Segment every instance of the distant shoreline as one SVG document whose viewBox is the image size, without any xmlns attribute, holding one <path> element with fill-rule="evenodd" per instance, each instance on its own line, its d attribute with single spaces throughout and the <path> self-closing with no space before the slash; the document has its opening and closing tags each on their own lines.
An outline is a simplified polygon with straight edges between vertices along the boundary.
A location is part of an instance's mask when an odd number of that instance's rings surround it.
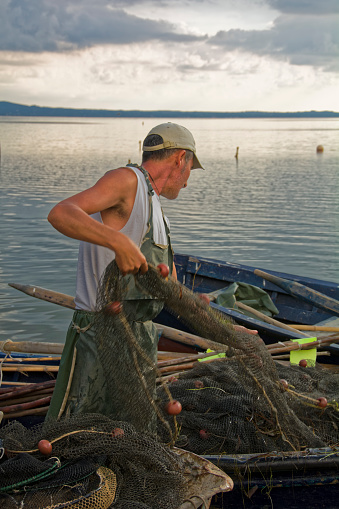
<svg viewBox="0 0 339 509">
<path fill-rule="evenodd" d="M 147 111 L 137 110 L 108 110 L 86 109 L 62 108 L 42 107 L 34 105 L 30 106 L 3 101 L 0 101 L 0 116 L 44 117 L 99 118 L 184 118 L 218 119 L 235 118 L 235 119 L 266 118 L 339 118 L 339 112 L 327 111 L 280 112 L 245 111 L 243 112 L 210 112 L 196 111 L 192 112 L 186 111 L 162 110 Z"/>
</svg>

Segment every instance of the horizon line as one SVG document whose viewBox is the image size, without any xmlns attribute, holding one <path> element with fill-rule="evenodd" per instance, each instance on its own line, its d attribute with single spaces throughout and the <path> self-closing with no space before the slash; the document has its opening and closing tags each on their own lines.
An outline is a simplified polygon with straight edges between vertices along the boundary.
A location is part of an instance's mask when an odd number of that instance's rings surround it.
<svg viewBox="0 0 339 509">
<path fill-rule="evenodd" d="M 96 115 L 103 116 L 115 116 L 132 115 L 137 114 L 143 116 L 158 116 L 162 115 L 169 116 L 191 116 L 195 117 L 199 116 L 203 117 L 210 116 L 214 116 L 218 117 L 225 116 L 242 116 L 247 115 L 251 116 L 255 115 L 264 116 L 262 115 L 273 116 L 300 116 L 304 115 L 309 116 L 314 115 L 339 116 L 339 113 L 332 110 L 315 110 L 293 111 L 278 111 L 254 110 L 232 111 L 214 111 L 208 110 L 204 111 L 200 110 L 167 110 L 161 109 L 151 110 L 129 109 L 100 109 L 86 108 L 54 107 L 48 106 L 28 105 L 6 101 L 0 101 L 0 116 L 27 116 L 22 114 L 24 112 L 30 116 L 37 116 L 37 113 L 44 114 L 53 112 L 54 114 L 59 113 L 69 113 L 64 116 L 72 114 L 79 113 L 83 116 L 88 115 L 92 117 Z"/>
</svg>

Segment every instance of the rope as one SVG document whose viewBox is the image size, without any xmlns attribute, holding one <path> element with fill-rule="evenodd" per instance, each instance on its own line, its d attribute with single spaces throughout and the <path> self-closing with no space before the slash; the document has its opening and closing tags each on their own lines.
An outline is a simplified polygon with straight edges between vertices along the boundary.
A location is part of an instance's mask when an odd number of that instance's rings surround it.
<svg viewBox="0 0 339 509">
<path fill-rule="evenodd" d="M 77 332 L 79 335 L 81 332 L 85 332 L 90 329 L 90 328 L 93 324 L 93 322 L 89 323 L 86 327 L 81 328 L 76 324 L 72 321 L 72 326 Z"/>
<path fill-rule="evenodd" d="M 6 351 L 4 348 L 5 347 L 7 343 L 11 343 L 13 342 L 9 339 L 8 339 L 3 342 L 1 342 L 2 345 L 2 349 L 0 346 L 0 351 L 4 353 L 8 353 L 7 354 L 9 353 L 7 349 Z"/>
<path fill-rule="evenodd" d="M 3 379 L 3 375 L 2 366 L 4 362 L 5 362 L 8 357 L 11 358 L 11 356 L 10 352 L 2 350 L 6 355 L 5 356 L 1 361 L 0 364 L 0 387 L 1 387 Z M 3 347 L 8 342 L 12 342 L 9 339 L 5 341 Z"/>
</svg>

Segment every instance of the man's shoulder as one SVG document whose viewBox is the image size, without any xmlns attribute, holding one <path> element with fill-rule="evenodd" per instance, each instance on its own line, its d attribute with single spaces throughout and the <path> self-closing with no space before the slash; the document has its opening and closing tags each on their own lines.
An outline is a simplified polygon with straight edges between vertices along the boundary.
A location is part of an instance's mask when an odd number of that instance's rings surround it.
<svg viewBox="0 0 339 509">
<path fill-rule="evenodd" d="M 99 193 L 108 197 L 114 196 L 114 202 L 113 207 L 125 207 L 127 203 L 132 206 L 137 195 L 147 195 L 147 184 L 141 172 L 135 168 L 125 167 L 121 167 L 110 170 L 100 179 L 96 185 Z"/>
<path fill-rule="evenodd" d="M 121 167 L 114 169 L 108 171 L 100 180 L 104 182 L 107 186 L 119 184 L 119 187 L 129 188 L 133 188 L 135 189 L 140 187 L 147 192 L 147 184 L 144 176 L 142 172 L 136 167 L 130 167 Z"/>
<path fill-rule="evenodd" d="M 104 174 L 104 177 L 108 176 L 108 177 L 112 178 L 116 178 L 120 176 L 122 174 L 127 178 L 136 178 L 136 173 L 132 167 L 126 166 L 122 166 L 117 168 L 109 170 Z"/>
</svg>

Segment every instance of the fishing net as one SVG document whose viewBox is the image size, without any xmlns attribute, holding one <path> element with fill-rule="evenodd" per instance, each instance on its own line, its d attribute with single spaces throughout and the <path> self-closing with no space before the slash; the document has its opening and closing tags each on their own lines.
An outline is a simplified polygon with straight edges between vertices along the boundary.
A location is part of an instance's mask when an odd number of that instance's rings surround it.
<svg viewBox="0 0 339 509">
<path fill-rule="evenodd" d="M 323 447 L 324 442 L 314 429 L 303 422 L 295 412 L 280 379 L 275 362 L 260 337 L 243 332 L 236 332 L 232 324 L 226 320 L 224 315 L 211 307 L 200 298 L 172 279 L 165 281 L 156 269 L 138 278 L 138 284 L 153 295 L 163 299 L 167 307 L 182 319 L 199 335 L 228 347 L 227 354 L 224 361 L 219 361 L 210 368 L 205 366 L 198 369 L 209 370 L 203 388 L 189 387 L 188 395 L 190 414 L 187 421 L 199 421 L 199 413 L 194 413 L 195 401 L 201 401 L 208 421 L 219 420 L 232 421 L 232 426 L 226 430 L 217 429 L 215 434 L 221 438 L 217 451 L 224 450 L 229 453 L 244 451 L 249 452 L 299 450 L 304 447 Z M 179 397 L 175 390 L 176 384 L 171 384 L 172 397 Z M 198 446 L 191 449 L 201 453 L 202 447 Z M 224 437 L 231 433 L 229 445 Z M 180 413 L 179 424 L 183 422 L 184 416 Z M 205 430 L 199 422 L 198 429 Z M 181 404 L 185 396 L 180 395 Z"/>
<path fill-rule="evenodd" d="M 97 294 L 97 312 L 94 324 L 95 330 L 95 340 L 99 360 L 103 370 L 107 386 L 107 390 L 111 395 L 111 399 L 114 403 L 114 414 L 117 419 L 126 421 L 133 424 L 140 432 L 146 431 L 156 434 L 157 418 L 161 421 L 167 432 L 167 441 L 171 442 L 173 438 L 171 429 L 156 403 L 156 376 L 157 346 L 154 340 L 154 325 L 150 322 L 144 323 L 128 319 L 125 308 L 129 305 L 138 305 L 136 301 L 131 304 L 124 300 L 128 282 L 121 275 L 114 261 L 107 268 Z M 167 390 L 168 398 L 170 398 L 170 394 Z"/>
<path fill-rule="evenodd" d="M 114 419 L 100 415 L 75 415 L 56 422 L 49 421 L 28 431 L 18 423 L 10 423 L 0 431 L 0 437 L 10 458 L 0 464 L 0 507 L 10 507 L 8 500 L 13 501 L 13 507 L 69 507 L 178 508 L 188 495 L 187 486 L 195 470 L 201 475 L 195 464 L 188 469 L 183 456 L 177 455 L 174 445 L 196 454 L 213 454 L 266 453 L 274 451 L 291 451 L 335 445 L 338 441 L 339 418 L 338 405 L 339 376 L 329 375 L 319 368 L 284 367 L 276 364 L 266 346 L 259 336 L 238 331 L 224 315 L 171 277 L 163 277 L 160 270 L 151 266 L 146 274 L 135 276 L 136 286 L 149 302 L 160 301 L 176 316 L 186 323 L 196 334 L 214 342 L 225 356 L 212 362 L 201 362 L 168 383 L 156 366 L 153 349 L 144 344 L 145 331 L 139 323 L 129 319 L 128 304 L 124 299 L 127 289 L 126 282 L 113 261 L 107 268 L 99 287 L 95 325 L 95 344 L 111 398 L 117 402 Z M 44 460 L 36 447 L 40 439 L 47 439 L 53 446 L 52 456 Z M 32 466 L 21 469 L 15 467 L 15 461 L 26 464 L 27 456 L 35 461 Z M 168 404 L 181 402 L 182 410 L 170 411 Z M 101 497 L 106 501 L 88 504 L 91 497 Z M 318 404 L 323 396 L 328 400 L 326 405 Z M 32 479 L 27 478 L 27 470 L 33 473 Z M 47 497 L 37 503 L 37 497 Z"/>
<path fill-rule="evenodd" d="M 124 393 L 129 402 L 129 410 L 139 422 L 147 421 L 151 413 L 156 414 L 158 422 L 157 432 L 163 442 L 174 442 L 198 454 L 223 452 L 232 453 L 246 453 L 300 450 L 304 448 L 315 448 L 335 444 L 338 440 L 338 430 L 337 385 L 321 387 L 320 380 L 325 384 L 326 374 L 315 369 L 310 392 L 310 371 L 291 367 L 280 373 L 272 356 L 259 336 L 237 331 L 232 322 L 198 295 L 189 290 L 171 277 L 163 277 L 159 269 L 151 266 L 146 274 L 136 276 L 136 287 L 147 297 L 161 300 L 168 310 L 183 321 L 197 334 L 220 345 L 220 350 L 226 351 L 226 358 L 200 366 L 168 385 L 162 382 L 155 395 L 155 375 L 161 383 L 162 378 L 155 365 L 145 354 L 122 311 L 112 315 L 107 313 L 107 304 L 122 302 L 124 307 L 124 282 L 114 262 L 107 268 L 98 295 L 98 338 L 119 336 L 126 347 L 117 360 L 106 348 L 112 346 L 112 342 L 102 341 L 102 354 L 106 360 L 107 377 L 110 378 L 112 397 L 118 399 L 120 394 Z M 184 410 L 173 418 L 165 411 L 168 400 L 179 400 Z M 323 408 L 318 405 L 317 399 L 324 396 L 333 403 Z M 283 384 L 280 379 L 287 379 L 289 385 Z"/>
<path fill-rule="evenodd" d="M 316 447 L 334 447 L 338 445 L 339 437 L 339 415 L 337 402 L 339 398 L 339 376 L 324 372 L 322 368 L 308 368 L 277 366 L 277 374 L 284 382 L 288 380 L 288 389 L 277 379 L 276 384 L 279 397 L 272 399 L 272 390 L 270 404 L 252 383 L 245 384 L 244 369 L 234 359 L 209 362 L 202 362 L 192 369 L 175 376 L 169 384 L 172 397 L 179 400 L 182 405 L 182 411 L 177 418 L 177 424 L 181 430 L 176 443 L 187 450 L 200 454 L 240 454 L 267 453 L 277 451 L 293 451 L 298 445 L 298 450 Z M 288 413 L 283 421 L 276 406 L 282 398 L 284 402 L 284 410 Z M 329 398 L 326 408 L 319 407 L 317 400 L 325 395 Z M 159 388 L 159 398 L 163 390 Z"/>
<path fill-rule="evenodd" d="M 0 430 L 0 438 L 6 451 L 7 460 L 0 462 L 0 507 L 30 509 L 44 508 L 54 509 L 66 507 L 78 509 L 107 508 L 112 507 L 121 509 L 144 508 L 165 509 L 178 508 L 193 496 L 196 489 L 194 474 L 203 478 L 216 476 L 218 480 L 216 491 L 232 488 L 228 477 L 212 465 L 208 468 L 209 463 L 196 461 L 194 456 L 187 452 L 165 446 L 146 433 L 141 434 L 127 423 L 113 420 L 108 417 L 96 414 L 88 414 L 83 416 L 75 415 L 60 421 L 49 421 L 28 429 L 15 420 Z M 40 452 L 39 445 L 40 440 L 47 440 L 53 449 L 45 456 Z"/>
</svg>

